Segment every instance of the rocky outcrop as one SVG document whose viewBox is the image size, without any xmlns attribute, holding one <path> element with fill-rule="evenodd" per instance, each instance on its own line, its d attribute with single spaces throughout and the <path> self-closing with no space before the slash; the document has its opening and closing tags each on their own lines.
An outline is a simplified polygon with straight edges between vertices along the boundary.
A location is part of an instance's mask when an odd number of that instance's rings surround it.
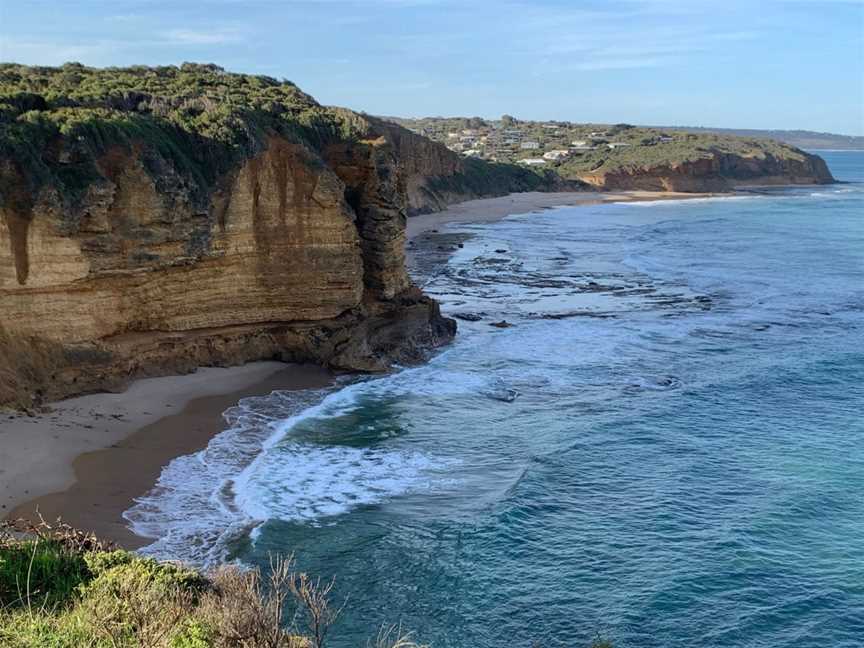
<svg viewBox="0 0 864 648">
<path fill-rule="evenodd" d="M 317 362 L 338 370 L 381 371 L 395 362 L 420 361 L 428 349 L 452 339 L 456 323 L 441 316 L 437 304 L 412 285 L 404 266 L 404 231 L 408 206 L 404 172 L 394 146 L 384 137 L 332 143 L 320 153 L 301 143 L 272 134 L 263 150 L 219 178 L 203 202 L 176 167 L 145 141 L 111 147 L 95 161 L 99 172 L 74 207 L 49 183 L 34 191 L 29 180 L 10 159 L 3 161 L 0 210 L 0 320 L 7 345 L 52 349 L 50 363 L 35 379 L 9 368 L 1 375 L 0 400 L 26 403 L 100 389 L 119 389 L 131 378 L 189 371 L 200 365 L 230 365 L 263 358 Z M 61 160 L 69 143 L 60 140 L 56 154 Z"/>
<path fill-rule="evenodd" d="M 783 158 L 768 154 L 757 156 L 746 156 L 721 152 L 713 152 L 706 156 L 673 164 L 616 166 L 580 174 L 580 179 L 601 190 L 634 190 L 692 192 L 725 192 L 733 190 L 736 186 L 753 185 L 827 184 L 835 181 L 822 158 L 794 149 L 794 154 Z"/>
</svg>

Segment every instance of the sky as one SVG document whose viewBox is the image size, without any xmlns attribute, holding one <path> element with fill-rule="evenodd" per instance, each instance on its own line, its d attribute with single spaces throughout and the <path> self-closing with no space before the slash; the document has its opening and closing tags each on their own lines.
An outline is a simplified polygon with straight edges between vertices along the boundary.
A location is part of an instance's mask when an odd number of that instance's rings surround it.
<svg viewBox="0 0 864 648">
<path fill-rule="evenodd" d="M 503 112 L 522 119 L 552 119 L 585 122 L 776 129 L 802 129 L 864 136 L 864 0 L 147 0 L 0 0 L 0 61 L 51 66 L 74 60 L 92 66 L 213 62 L 231 71 L 262 74 L 291 80 L 324 104 L 345 106 L 377 115 L 499 117 Z"/>
</svg>

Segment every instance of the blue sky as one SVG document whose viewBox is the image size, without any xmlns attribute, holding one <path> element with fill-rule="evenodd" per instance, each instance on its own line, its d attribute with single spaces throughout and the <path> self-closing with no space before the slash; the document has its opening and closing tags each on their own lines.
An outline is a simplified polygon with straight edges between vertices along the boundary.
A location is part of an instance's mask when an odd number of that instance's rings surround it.
<svg viewBox="0 0 864 648">
<path fill-rule="evenodd" d="M 288 78 L 322 102 L 380 114 L 412 116 L 453 115 L 496 117 L 506 112 L 520 118 L 669 125 L 695 125 L 752 128 L 796 128 L 864 135 L 864 0 L 518 0 L 206 0 L 80 0 L 54 1 L 0 0 L 0 60 L 49 65 L 75 60 L 89 65 L 176 64 L 185 61 L 214 62 L 231 70 Z"/>
</svg>

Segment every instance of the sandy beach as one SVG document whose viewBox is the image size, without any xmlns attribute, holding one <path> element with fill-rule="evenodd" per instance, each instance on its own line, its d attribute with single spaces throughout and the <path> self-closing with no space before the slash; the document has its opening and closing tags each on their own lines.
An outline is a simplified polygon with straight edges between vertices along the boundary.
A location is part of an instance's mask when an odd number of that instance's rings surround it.
<svg viewBox="0 0 864 648">
<path fill-rule="evenodd" d="M 469 221 L 474 222 L 492 222 L 510 215 L 557 207 L 597 204 L 615 202 L 627 202 L 694 199 L 727 194 L 634 191 L 599 192 L 529 192 L 485 199 L 472 200 L 456 204 L 441 212 L 418 215 L 407 219 L 406 238 L 410 241 L 425 232 L 448 223 Z"/>
<path fill-rule="evenodd" d="M 51 404 L 44 413 L 34 416 L 0 414 L 0 516 L 34 518 L 37 509 L 47 521 L 62 516 L 65 521 L 131 548 L 147 544 L 147 540 L 128 531 L 122 513 L 155 484 L 163 467 L 175 457 L 203 450 L 211 438 L 224 429 L 223 412 L 244 397 L 277 391 L 322 387 L 331 381 L 330 373 L 315 366 L 260 362 L 232 368 L 201 368 L 195 374 L 138 380 L 122 393 L 88 395 Z M 442 212 L 411 217 L 408 222 L 409 257 L 420 235 L 451 222 L 491 222 L 511 215 L 556 207 L 604 203 L 697 198 L 713 195 L 635 191 L 631 192 L 526 193 L 460 203 Z"/>
<path fill-rule="evenodd" d="M 195 374 L 137 380 L 124 393 L 86 395 L 50 405 L 47 412 L 34 417 L 0 415 L 0 516 L 34 518 L 37 510 L 49 521 L 60 516 L 74 526 L 93 531 L 124 546 L 137 547 L 147 542 L 128 531 L 122 516 L 135 498 L 146 493 L 156 482 L 163 466 L 176 457 L 203 449 L 212 437 L 224 428 L 223 412 L 244 397 L 267 394 L 275 390 L 291 390 L 322 387 L 331 381 L 330 373 L 316 366 L 259 362 L 231 368 L 201 368 Z"/>
</svg>

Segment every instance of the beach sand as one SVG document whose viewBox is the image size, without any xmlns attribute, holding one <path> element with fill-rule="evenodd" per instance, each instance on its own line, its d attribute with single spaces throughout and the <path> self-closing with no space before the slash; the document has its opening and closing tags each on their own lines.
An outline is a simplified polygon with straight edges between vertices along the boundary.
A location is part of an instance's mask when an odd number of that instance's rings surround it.
<svg viewBox="0 0 864 648">
<path fill-rule="evenodd" d="M 129 531 L 121 514 L 155 485 L 163 467 L 175 457 L 199 451 L 226 426 L 221 414 L 246 396 L 265 395 L 275 390 L 294 390 L 326 386 L 333 379 L 328 371 L 312 365 L 291 365 L 275 362 L 259 362 L 231 368 L 201 368 L 195 374 L 138 380 L 121 394 L 94 394 L 51 404 L 49 412 L 32 417 L 22 416 L 0 418 L 0 516 L 36 519 L 36 510 L 49 522 L 60 516 L 67 522 L 131 549 L 149 543 Z"/>
<path fill-rule="evenodd" d="M 261 362 L 231 368 L 201 368 L 195 374 L 138 380 L 122 393 L 87 395 L 52 404 L 45 413 L 34 416 L 0 414 L 0 516 L 34 518 L 37 511 L 49 522 L 61 516 L 66 522 L 132 549 L 147 544 L 148 540 L 132 534 L 121 514 L 154 486 L 163 468 L 174 458 L 204 449 L 211 438 L 224 429 L 223 412 L 246 396 L 266 395 L 272 391 L 323 387 L 333 379 L 328 372 L 316 366 Z M 490 222 L 512 215 L 561 206 L 622 202 L 697 198 L 713 195 L 636 191 L 628 192 L 525 193 L 459 203 L 442 212 L 411 217 L 407 229 L 409 263 L 421 235 L 450 222 Z"/>
<path fill-rule="evenodd" d="M 421 234 L 434 228 L 453 222 L 490 222 L 499 220 L 509 215 L 526 213 L 537 210 L 558 207 L 597 204 L 615 202 L 638 202 L 664 200 L 679 200 L 710 197 L 721 194 L 640 191 L 586 192 L 529 192 L 486 199 L 472 200 L 456 204 L 441 212 L 418 215 L 408 219 L 406 237 L 409 241 Z"/>
</svg>

